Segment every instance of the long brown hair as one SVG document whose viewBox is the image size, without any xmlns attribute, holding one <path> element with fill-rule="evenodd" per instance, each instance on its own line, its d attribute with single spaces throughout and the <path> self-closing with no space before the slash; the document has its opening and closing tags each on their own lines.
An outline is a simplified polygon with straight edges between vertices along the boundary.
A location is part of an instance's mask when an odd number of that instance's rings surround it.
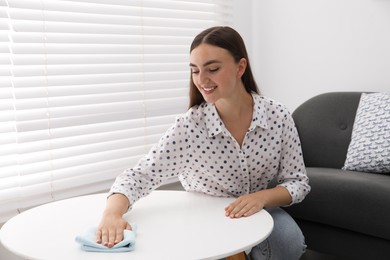
<svg viewBox="0 0 390 260">
<path fill-rule="evenodd" d="M 249 61 L 249 59 L 245 45 L 243 40 L 239 33 L 230 27 L 224 26 L 219 26 L 215 27 L 212 27 L 203 31 L 195 37 L 192 43 L 190 48 L 190 52 L 201 44 L 204 43 L 208 44 L 225 49 L 232 55 L 234 59 L 237 63 L 244 57 L 247 61 L 247 66 L 245 71 L 241 78 L 245 87 L 246 91 L 251 94 L 252 93 L 260 93 L 254 78 Z M 190 83 L 189 104 L 189 108 L 195 105 L 199 105 L 205 101 L 202 95 L 197 88 L 194 83 L 190 74 Z"/>
</svg>

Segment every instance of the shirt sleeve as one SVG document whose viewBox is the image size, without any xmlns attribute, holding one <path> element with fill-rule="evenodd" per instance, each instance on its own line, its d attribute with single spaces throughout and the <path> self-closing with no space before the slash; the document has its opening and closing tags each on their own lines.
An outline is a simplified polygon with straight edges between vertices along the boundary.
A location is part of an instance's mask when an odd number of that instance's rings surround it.
<svg viewBox="0 0 390 260">
<path fill-rule="evenodd" d="M 177 117 L 175 124 L 169 128 L 161 138 L 157 144 L 152 147 L 148 154 L 141 158 L 135 166 L 127 169 L 117 177 L 110 190 L 109 195 L 116 193 L 120 193 L 124 195 L 128 198 L 131 205 L 132 205 L 139 199 L 147 195 L 159 186 L 163 184 L 168 178 L 177 176 L 180 172 L 184 170 L 186 166 L 185 160 L 187 151 L 186 146 L 186 128 L 183 117 Z"/>
<path fill-rule="evenodd" d="M 283 129 L 281 139 L 282 145 L 280 163 L 278 176 L 278 180 L 279 186 L 285 187 L 289 192 L 292 198 L 292 201 L 290 205 L 301 202 L 310 191 L 309 181 L 305 168 L 299 136 L 292 117 L 290 113 L 287 113 L 284 118 Z"/>
</svg>

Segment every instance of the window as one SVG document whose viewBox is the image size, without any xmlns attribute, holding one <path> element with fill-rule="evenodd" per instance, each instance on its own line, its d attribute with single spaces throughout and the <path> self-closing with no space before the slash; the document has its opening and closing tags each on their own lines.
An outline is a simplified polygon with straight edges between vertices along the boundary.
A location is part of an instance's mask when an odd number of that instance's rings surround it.
<svg viewBox="0 0 390 260">
<path fill-rule="evenodd" d="M 0 0 L 0 199 L 0 224 L 24 209 L 51 201 L 84 194 L 107 191 L 117 175 L 126 168 L 134 165 L 151 147 L 174 121 L 175 115 L 186 112 L 187 107 L 189 68 L 189 46 L 194 36 L 207 27 L 230 23 L 232 19 L 232 2 L 224 0 L 207 1 L 203 0 L 5 0 Z"/>
</svg>

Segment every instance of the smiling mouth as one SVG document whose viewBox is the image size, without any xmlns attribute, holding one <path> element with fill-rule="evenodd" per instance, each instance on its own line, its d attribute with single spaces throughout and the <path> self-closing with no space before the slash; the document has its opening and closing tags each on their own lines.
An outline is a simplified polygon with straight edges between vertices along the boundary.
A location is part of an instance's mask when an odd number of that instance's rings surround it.
<svg viewBox="0 0 390 260">
<path fill-rule="evenodd" d="M 202 87 L 202 89 L 205 93 L 209 93 L 213 91 L 217 88 L 217 86 L 214 86 L 210 87 Z"/>
</svg>

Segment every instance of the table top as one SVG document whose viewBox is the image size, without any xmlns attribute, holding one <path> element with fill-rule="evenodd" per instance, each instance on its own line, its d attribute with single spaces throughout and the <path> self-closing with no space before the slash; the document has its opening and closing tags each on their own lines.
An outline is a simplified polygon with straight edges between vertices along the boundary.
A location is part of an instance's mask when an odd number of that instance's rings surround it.
<svg viewBox="0 0 390 260">
<path fill-rule="evenodd" d="M 267 238 L 273 227 L 272 217 L 264 210 L 246 218 L 230 219 L 224 215 L 224 208 L 235 198 L 220 198 L 198 193 L 179 191 L 155 191 L 135 203 L 132 210 L 125 215 L 130 223 L 136 223 L 138 227 L 137 232 L 135 250 L 130 252 L 121 253 L 108 253 L 84 252 L 75 241 L 76 235 L 83 234 L 88 228 L 96 226 L 99 222 L 106 202 L 106 194 L 100 194 L 77 197 L 46 204 L 26 211 L 16 216 L 5 223 L 1 229 L 0 240 L 6 248 L 15 254 L 28 259 L 65 259 L 69 260 L 78 259 L 86 260 L 91 259 L 107 259 L 108 255 L 110 260 L 123 259 L 141 260 L 156 259 L 178 260 L 189 259 L 218 259 L 249 249 Z"/>
</svg>

